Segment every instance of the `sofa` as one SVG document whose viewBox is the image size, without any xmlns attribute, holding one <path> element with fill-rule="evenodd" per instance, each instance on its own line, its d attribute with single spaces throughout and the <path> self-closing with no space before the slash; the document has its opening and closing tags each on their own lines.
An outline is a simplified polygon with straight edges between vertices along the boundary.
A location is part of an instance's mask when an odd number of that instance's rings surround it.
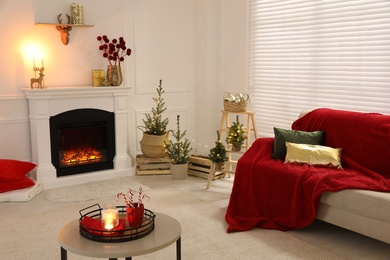
<svg viewBox="0 0 390 260">
<path fill-rule="evenodd" d="M 314 222 L 316 218 L 390 244 L 390 116 L 377 113 L 366 113 L 325 108 L 319 108 L 305 114 L 292 123 L 291 129 L 274 129 L 276 135 L 272 138 L 258 138 L 243 156 L 238 160 L 233 187 L 225 217 L 228 224 L 227 232 L 245 231 L 254 228 L 276 229 L 285 231 L 307 227 Z"/>
</svg>

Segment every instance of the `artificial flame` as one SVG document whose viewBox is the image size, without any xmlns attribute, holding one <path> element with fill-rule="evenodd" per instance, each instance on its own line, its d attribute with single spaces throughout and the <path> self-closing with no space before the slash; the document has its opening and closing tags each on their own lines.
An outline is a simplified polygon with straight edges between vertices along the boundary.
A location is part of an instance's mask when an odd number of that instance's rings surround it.
<svg viewBox="0 0 390 260">
<path fill-rule="evenodd" d="M 69 166 L 83 164 L 87 164 L 100 162 L 102 160 L 103 156 L 98 150 L 92 149 L 80 149 L 76 151 L 76 150 L 65 152 L 61 161 L 61 163 Z"/>
</svg>

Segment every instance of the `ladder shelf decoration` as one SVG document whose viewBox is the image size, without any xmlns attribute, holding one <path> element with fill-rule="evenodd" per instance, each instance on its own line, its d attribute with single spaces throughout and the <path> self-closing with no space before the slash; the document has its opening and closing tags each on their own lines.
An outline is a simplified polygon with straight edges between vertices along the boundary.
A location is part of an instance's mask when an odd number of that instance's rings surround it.
<svg viewBox="0 0 390 260">
<path fill-rule="evenodd" d="M 219 132 L 221 135 L 221 140 L 225 140 L 226 137 L 229 131 L 230 125 L 230 115 L 238 115 L 247 118 L 242 122 L 246 122 L 245 123 L 243 128 L 247 137 L 241 150 L 237 152 L 232 151 L 232 145 L 227 143 L 227 149 L 226 149 L 228 156 L 228 160 L 225 164 L 224 170 L 219 171 L 215 170 L 215 165 L 212 166 L 209 176 L 206 188 L 207 189 L 210 187 L 211 181 L 214 177 L 216 172 L 220 172 L 227 173 L 230 178 L 230 174 L 236 171 L 232 168 L 236 165 L 237 161 L 233 159 L 232 154 L 236 154 L 240 156 L 246 152 L 249 148 L 253 141 L 258 138 L 254 116 L 255 112 L 254 111 L 234 112 L 223 110 L 221 110 L 222 115 L 219 127 Z M 252 133 L 254 138 L 252 142 L 251 137 Z M 224 138 L 222 137 L 224 133 Z"/>
</svg>

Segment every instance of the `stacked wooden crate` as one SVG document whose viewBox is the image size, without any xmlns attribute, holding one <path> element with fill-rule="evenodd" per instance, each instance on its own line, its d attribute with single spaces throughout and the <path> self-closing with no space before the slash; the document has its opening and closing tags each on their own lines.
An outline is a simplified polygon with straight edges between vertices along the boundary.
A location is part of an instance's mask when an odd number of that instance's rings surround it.
<svg viewBox="0 0 390 260">
<path fill-rule="evenodd" d="M 210 174 L 212 162 L 208 157 L 204 156 L 195 155 L 191 155 L 189 159 L 188 174 L 192 176 L 202 177 L 200 178 L 208 179 L 209 174 Z M 220 179 L 225 177 L 225 173 L 221 172 L 215 172 L 215 176 L 212 180 Z"/>
<path fill-rule="evenodd" d="M 171 174 L 170 164 L 170 160 L 168 157 L 158 158 L 150 158 L 145 156 L 141 154 L 140 154 L 136 156 L 136 174 L 139 175 L 167 175 Z"/>
</svg>

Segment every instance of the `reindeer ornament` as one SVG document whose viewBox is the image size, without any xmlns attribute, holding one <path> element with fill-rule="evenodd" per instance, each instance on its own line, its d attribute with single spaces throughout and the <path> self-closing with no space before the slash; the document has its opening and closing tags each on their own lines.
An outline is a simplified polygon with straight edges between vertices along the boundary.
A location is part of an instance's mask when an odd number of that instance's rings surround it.
<svg viewBox="0 0 390 260">
<path fill-rule="evenodd" d="M 37 78 L 31 78 L 31 82 L 30 83 L 31 89 L 35 88 L 33 87 L 36 82 L 38 84 L 38 88 L 44 88 L 43 79 L 43 78 L 45 75 L 43 74 L 44 68 L 34 68 L 34 71 L 39 71 L 39 77 Z"/>
</svg>

